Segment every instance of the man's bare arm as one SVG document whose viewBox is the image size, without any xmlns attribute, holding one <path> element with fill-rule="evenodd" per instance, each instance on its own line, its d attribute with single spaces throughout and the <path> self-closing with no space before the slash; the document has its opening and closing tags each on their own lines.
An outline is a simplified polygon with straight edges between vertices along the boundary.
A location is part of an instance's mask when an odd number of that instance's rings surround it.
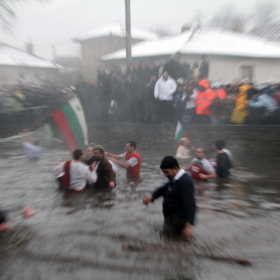
<svg viewBox="0 0 280 280">
<path fill-rule="evenodd" d="M 107 156 L 110 158 L 117 159 L 117 160 L 122 158 L 121 155 L 119 155 L 113 154 L 109 152 L 106 152 L 104 153 L 106 157 Z"/>
<path fill-rule="evenodd" d="M 130 167 L 130 164 L 127 162 L 120 161 L 114 158 L 108 158 L 115 163 L 116 163 L 120 166 L 127 169 L 128 168 Z"/>
</svg>

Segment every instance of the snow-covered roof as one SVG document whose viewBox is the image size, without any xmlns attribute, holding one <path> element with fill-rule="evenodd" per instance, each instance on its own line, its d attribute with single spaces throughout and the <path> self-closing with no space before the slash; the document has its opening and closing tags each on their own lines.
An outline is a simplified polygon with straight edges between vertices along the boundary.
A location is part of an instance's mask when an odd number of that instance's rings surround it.
<svg viewBox="0 0 280 280">
<path fill-rule="evenodd" d="M 125 24 L 121 22 L 116 22 L 98 27 L 84 33 L 73 38 L 73 41 L 82 41 L 94 38 L 112 35 L 120 37 L 125 37 Z M 131 28 L 131 37 L 135 39 L 152 40 L 159 38 L 157 34 L 138 27 L 136 27 L 132 25 Z"/>
<path fill-rule="evenodd" d="M 178 35 L 150 41 L 138 43 L 132 46 L 132 57 L 136 57 L 140 58 L 142 57 L 157 56 L 172 55 L 178 52 L 185 54 L 214 55 L 259 58 L 280 58 L 280 44 L 278 43 L 270 42 L 264 39 L 246 34 L 242 34 L 228 31 L 222 31 L 218 29 L 202 29 L 195 31 L 189 31 Z M 121 50 L 102 57 L 103 60 L 124 59 L 126 56 L 125 50 Z"/>
<path fill-rule="evenodd" d="M 6 44 L 0 43 L 0 65 L 15 66 L 35 67 L 38 68 L 60 68 L 55 64 L 50 61 L 46 60 L 30 54 L 14 47 L 10 46 Z"/>
</svg>

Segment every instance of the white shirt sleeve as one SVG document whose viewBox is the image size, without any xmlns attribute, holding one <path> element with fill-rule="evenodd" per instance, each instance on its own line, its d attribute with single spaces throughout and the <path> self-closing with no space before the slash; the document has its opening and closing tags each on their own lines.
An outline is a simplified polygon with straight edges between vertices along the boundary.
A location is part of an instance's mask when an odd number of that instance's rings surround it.
<svg viewBox="0 0 280 280">
<path fill-rule="evenodd" d="M 215 172 L 213 165 L 206 159 L 204 159 L 203 162 L 203 167 L 204 169 L 208 174 L 212 172 Z"/>
<path fill-rule="evenodd" d="M 172 79 L 171 82 L 171 88 L 169 93 L 171 94 L 175 93 L 176 89 L 177 89 L 177 85 L 175 81 L 175 80 Z"/>
<path fill-rule="evenodd" d="M 121 158 L 121 159 L 125 160 L 125 157 L 126 153 L 122 153 L 124 154 L 120 154 Z"/>
<path fill-rule="evenodd" d="M 133 167 L 137 165 L 138 163 L 138 162 L 137 158 L 133 157 L 131 158 L 127 161 L 131 167 Z"/>
<path fill-rule="evenodd" d="M 65 162 L 63 162 L 57 166 L 54 167 L 53 172 L 54 176 L 56 176 L 57 177 L 60 173 L 64 171 L 64 168 Z"/>
</svg>

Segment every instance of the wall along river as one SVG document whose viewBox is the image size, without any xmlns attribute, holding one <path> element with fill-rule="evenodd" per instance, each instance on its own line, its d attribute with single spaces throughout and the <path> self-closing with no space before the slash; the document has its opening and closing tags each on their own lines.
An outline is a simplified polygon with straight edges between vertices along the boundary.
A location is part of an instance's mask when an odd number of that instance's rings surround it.
<svg viewBox="0 0 280 280">
<path fill-rule="evenodd" d="M 194 241 L 188 243 L 176 240 L 163 240 L 160 236 L 163 221 L 161 199 L 148 206 L 142 205 L 142 198 L 151 191 L 166 181 L 158 167 L 162 156 L 152 159 L 150 154 L 142 154 L 143 160 L 141 172 L 142 182 L 137 186 L 127 184 L 124 170 L 120 168 L 117 177 L 118 185 L 112 192 L 104 193 L 67 194 L 59 192 L 51 171 L 57 160 L 70 158 L 68 152 L 57 149 L 45 149 L 37 163 L 27 161 L 21 148 L 5 149 L 1 146 L 0 207 L 7 211 L 10 222 L 9 230 L 0 234 L 0 279 L 131 279 L 212 279 L 216 280 L 223 279 L 279 279 L 280 271 L 279 261 L 280 257 L 280 191 L 279 184 L 280 178 L 275 166 L 271 165 L 261 171 L 257 170 L 258 162 L 250 163 L 250 169 L 244 164 L 233 169 L 233 179 L 226 181 L 212 181 L 206 184 L 196 184 L 196 198 L 198 206 Z M 228 262 L 216 261 L 198 256 L 197 254 L 238 257 L 247 259 L 253 264 L 247 267 Z M 152 249 L 142 252 L 122 251 L 122 244 L 127 243 Z M 22 211 L 31 205 L 36 211 L 35 215 L 29 218 L 23 218 Z"/>
</svg>

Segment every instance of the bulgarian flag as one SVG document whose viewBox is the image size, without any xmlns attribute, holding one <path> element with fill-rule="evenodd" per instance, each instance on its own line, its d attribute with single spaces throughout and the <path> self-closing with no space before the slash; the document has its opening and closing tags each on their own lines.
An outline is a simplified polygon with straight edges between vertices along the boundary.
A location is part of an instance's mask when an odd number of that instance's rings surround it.
<svg viewBox="0 0 280 280">
<path fill-rule="evenodd" d="M 88 139 L 87 134 L 88 136 L 87 125 L 85 119 L 84 112 L 79 100 L 77 97 L 71 99 L 59 109 L 58 109 L 51 114 L 53 118 L 58 126 L 63 136 L 68 148 L 72 152 L 78 148 L 83 149 L 88 143 Z"/>
<path fill-rule="evenodd" d="M 186 134 L 183 129 L 182 125 L 180 121 L 179 122 L 178 120 L 176 129 L 175 134 L 175 139 L 174 144 L 175 154 L 176 156 L 177 150 L 181 144 L 179 142 L 181 138 L 185 138 L 188 139 L 187 135 Z"/>
</svg>

